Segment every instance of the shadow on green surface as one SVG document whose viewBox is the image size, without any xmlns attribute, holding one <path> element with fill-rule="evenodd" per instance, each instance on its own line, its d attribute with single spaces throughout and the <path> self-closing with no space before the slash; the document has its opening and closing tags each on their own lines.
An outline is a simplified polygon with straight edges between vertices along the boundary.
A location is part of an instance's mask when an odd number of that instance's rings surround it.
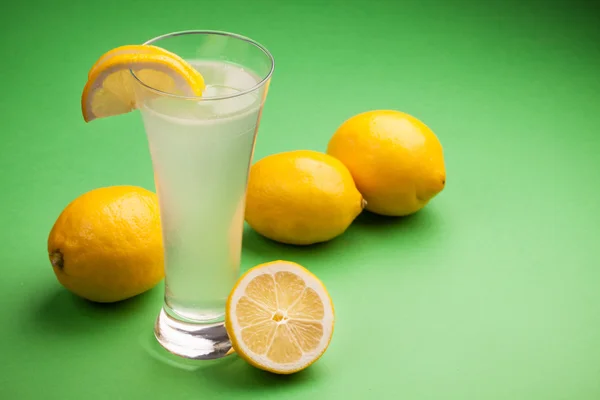
<svg viewBox="0 0 600 400">
<path fill-rule="evenodd" d="M 352 257 L 358 254 L 363 256 L 364 251 L 369 251 L 374 248 L 372 241 L 386 240 L 388 244 L 390 237 L 398 237 L 397 248 L 405 245 L 415 247 L 437 238 L 441 231 L 442 221 L 435 208 L 427 207 L 414 214 L 406 217 L 386 217 L 365 211 L 358 216 L 344 234 L 327 242 L 304 246 L 289 245 L 276 242 L 262 236 L 248 226 L 244 228 L 243 243 L 243 270 L 257 264 L 280 259 L 292 261 L 308 265 L 317 260 L 322 263 L 343 257 Z"/>
<path fill-rule="evenodd" d="M 411 229 L 423 224 L 429 225 L 435 218 L 435 211 L 430 207 L 426 207 L 421 210 L 408 216 L 402 217 L 395 217 L 379 215 L 365 210 L 357 217 L 353 224 L 363 227 L 378 227 L 378 229 L 386 231 L 392 230 Z"/>
<path fill-rule="evenodd" d="M 32 316 L 35 325 L 57 334 L 72 333 L 81 333 L 94 330 L 107 330 L 114 329 L 114 322 L 129 321 L 137 315 L 144 315 L 142 309 L 151 304 L 155 303 L 150 299 L 163 290 L 156 287 L 149 291 L 129 299 L 114 303 L 95 303 L 76 296 L 64 288 L 58 286 L 55 290 L 51 290 L 41 298 Z"/>
<path fill-rule="evenodd" d="M 439 234 L 442 222 L 441 218 L 435 208 L 429 206 L 424 208 L 416 213 L 405 217 L 395 217 L 383 216 L 365 211 L 358 216 L 349 229 L 353 231 L 361 231 L 367 233 L 376 237 L 394 235 L 416 238 L 422 237 L 433 238 Z"/>
<path fill-rule="evenodd" d="M 250 365 L 238 356 L 234 354 L 209 366 L 204 367 L 195 371 L 200 375 L 221 390 L 227 389 L 229 391 L 259 391 L 278 389 L 278 388 L 289 390 L 289 386 L 305 384 L 318 379 L 318 375 L 315 371 L 315 366 L 312 366 L 307 369 L 291 375 L 279 375 L 267 372 L 256 368 Z"/>
<path fill-rule="evenodd" d="M 297 385 L 318 379 L 318 374 L 313 366 L 296 374 L 288 375 L 279 375 L 266 372 L 251 366 L 238 356 L 234 354 L 218 360 L 203 361 L 197 360 L 190 360 L 176 356 L 166 351 L 158 344 L 153 335 L 149 333 L 142 336 L 142 346 L 149 355 L 156 361 L 155 366 L 161 369 L 162 373 L 166 373 L 165 368 L 169 370 L 169 374 L 173 374 L 180 378 L 192 376 L 205 391 L 209 385 L 216 391 L 222 392 L 249 391 L 260 391 L 271 390 L 279 388 L 288 388 L 292 385 Z"/>
<path fill-rule="evenodd" d="M 277 242 L 262 236 L 252 229 L 246 226 L 243 235 L 243 255 L 250 255 L 252 261 L 252 265 L 277 260 L 286 260 L 301 263 L 309 262 L 316 257 L 321 257 L 325 255 L 335 254 L 343 251 L 350 246 L 348 238 L 344 235 L 327 242 L 304 246 L 290 245 Z M 242 267 L 246 269 L 251 265 L 244 265 Z"/>
</svg>

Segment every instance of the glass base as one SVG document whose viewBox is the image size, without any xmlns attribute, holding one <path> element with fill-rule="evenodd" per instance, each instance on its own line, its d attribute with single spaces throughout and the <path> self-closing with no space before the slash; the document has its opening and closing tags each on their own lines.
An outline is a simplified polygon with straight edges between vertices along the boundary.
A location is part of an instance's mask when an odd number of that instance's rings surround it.
<svg viewBox="0 0 600 400">
<path fill-rule="evenodd" d="M 232 347 L 223 322 L 207 324 L 191 323 L 176 320 L 162 309 L 156 321 L 154 330 L 155 336 L 159 343 L 168 351 L 176 355 L 190 359 L 201 360 L 207 360 L 220 358 L 232 353 Z"/>
</svg>

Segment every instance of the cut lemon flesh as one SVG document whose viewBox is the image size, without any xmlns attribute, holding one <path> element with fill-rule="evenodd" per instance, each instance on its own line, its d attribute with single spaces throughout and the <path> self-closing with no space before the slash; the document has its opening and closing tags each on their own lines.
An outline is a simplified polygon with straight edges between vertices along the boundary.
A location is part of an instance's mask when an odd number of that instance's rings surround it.
<svg viewBox="0 0 600 400">
<path fill-rule="evenodd" d="M 256 367 L 278 374 L 290 374 L 301 370 L 309 366 L 321 357 L 329 345 L 333 333 L 334 323 L 334 311 L 331 299 L 326 289 L 319 279 L 306 269 L 298 264 L 286 261 L 275 261 L 255 267 L 241 277 L 229 296 L 226 308 L 226 326 L 234 349 L 243 358 Z"/>
<path fill-rule="evenodd" d="M 130 74 L 131 69 L 145 85 L 163 92 L 186 95 L 201 96 L 205 86 L 203 76 L 184 60 L 174 54 L 155 46 L 137 45 L 129 45 L 116 48 L 106 53 L 93 65 L 88 74 L 88 80 L 84 88 L 81 101 L 84 120 L 88 122 L 94 119 L 126 113 L 136 108 L 134 85 L 139 85 Z"/>
</svg>

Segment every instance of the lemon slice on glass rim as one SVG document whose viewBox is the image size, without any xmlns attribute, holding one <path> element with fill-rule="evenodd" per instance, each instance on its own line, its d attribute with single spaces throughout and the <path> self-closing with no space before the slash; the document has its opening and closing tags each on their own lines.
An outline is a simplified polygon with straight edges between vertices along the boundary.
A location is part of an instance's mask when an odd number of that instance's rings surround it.
<svg viewBox="0 0 600 400">
<path fill-rule="evenodd" d="M 83 90 L 81 101 L 82 112 L 85 121 L 89 122 L 95 119 L 127 113 L 136 108 L 134 85 L 138 84 L 132 76 L 130 70 L 134 72 L 142 82 L 153 88 L 166 93 L 175 93 L 192 96 L 201 96 L 205 86 L 204 80 L 201 74 L 180 57 L 159 47 L 147 45 L 124 45 L 111 50 L 101 56 L 92 67 L 88 74 L 88 80 Z"/>
<path fill-rule="evenodd" d="M 300 265 L 287 261 L 275 261 L 254 267 L 244 274 L 239 280 L 229 296 L 226 307 L 226 327 L 234 349 L 237 354 L 255 367 L 278 374 L 290 374 L 308 367 L 320 358 L 329 346 L 334 331 L 334 307 L 326 288 L 316 276 Z"/>
</svg>

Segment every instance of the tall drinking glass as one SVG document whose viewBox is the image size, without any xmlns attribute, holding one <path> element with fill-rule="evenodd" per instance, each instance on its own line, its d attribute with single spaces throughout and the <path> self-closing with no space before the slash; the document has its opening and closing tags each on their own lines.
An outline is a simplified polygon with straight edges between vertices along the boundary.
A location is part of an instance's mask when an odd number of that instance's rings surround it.
<svg viewBox="0 0 600 400">
<path fill-rule="evenodd" d="M 141 112 L 151 154 L 160 209 L 165 256 L 165 288 L 164 303 L 155 325 L 155 336 L 161 345 L 174 354 L 193 359 L 210 359 L 224 356 L 232 348 L 223 323 L 226 300 L 239 274 L 247 179 L 263 105 L 274 65 L 272 56 L 264 47 L 250 39 L 230 33 L 210 31 L 186 31 L 161 36 L 144 43 L 161 47 L 182 57 L 203 75 L 207 88 L 201 97 L 195 97 L 178 90 L 168 93 L 152 86 L 152 82 L 144 80 L 143 71 L 133 73 L 137 105 Z"/>
</svg>

